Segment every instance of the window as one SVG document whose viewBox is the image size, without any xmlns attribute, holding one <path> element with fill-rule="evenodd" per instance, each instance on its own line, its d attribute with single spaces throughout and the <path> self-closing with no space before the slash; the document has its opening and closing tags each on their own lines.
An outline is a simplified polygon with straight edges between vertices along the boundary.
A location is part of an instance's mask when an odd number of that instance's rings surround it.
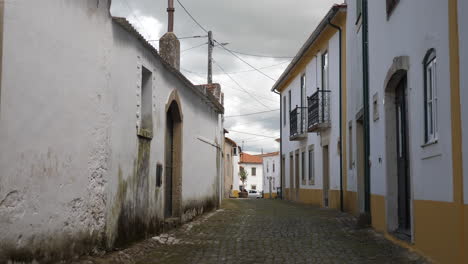
<svg viewBox="0 0 468 264">
<path fill-rule="evenodd" d="M 267 161 L 266 167 L 266 171 L 269 172 L 269 163 Z"/>
<path fill-rule="evenodd" d="M 252 176 L 256 176 L 256 169 L 254 166 L 251 170 L 251 174 Z"/>
<path fill-rule="evenodd" d="M 362 0 L 356 0 L 356 21 L 357 21 L 361 18 L 362 14 Z"/>
<path fill-rule="evenodd" d="M 392 13 L 399 2 L 401 0 L 386 0 L 386 5 L 387 17 L 389 17 Z"/>
<path fill-rule="evenodd" d="M 233 156 L 237 156 L 237 147 L 234 147 L 233 150 Z"/>
<path fill-rule="evenodd" d="M 305 107 L 307 106 L 306 86 L 306 75 L 304 74 L 302 74 L 301 79 L 301 107 Z M 300 112 L 301 114 L 301 133 L 303 133 L 306 129 L 305 124 L 306 126 L 306 111 L 304 111 L 304 108 L 301 108 Z"/>
<path fill-rule="evenodd" d="M 286 124 L 287 113 L 286 108 L 286 96 L 283 96 L 283 126 L 287 125 Z"/>
<path fill-rule="evenodd" d="M 437 110 L 438 106 L 437 89 L 437 67 L 436 53 L 434 49 L 429 50 L 424 59 L 424 76 L 425 80 L 424 95 L 425 100 L 424 104 L 425 110 L 425 143 L 431 143 L 437 141 L 438 133 L 438 129 Z"/>
<path fill-rule="evenodd" d="M 162 183 L 162 174 L 163 168 L 162 164 L 157 164 L 156 171 L 156 187 L 161 187 Z"/>
<path fill-rule="evenodd" d="M 314 155 L 314 150 L 312 146 L 309 150 L 308 160 L 309 166 L 308 176 L 309 178 L 309 184 L 314 185 L 315 183 L 315 172 Z"/>
<path fill-rule="evenodd" d="M 305 164 L 306 166 L 305 156 L 305 152 L 302 152 L 301 155 L 301 176 L 303 177 L 301 177 L 304 182 L 306 181 L 306 169 L 304 168 L 306 168 Z"/>
<path fill-rule="evenodd" d="M 275 163 L 273 160 L 272 167 L 272 171 L 274 174 L 275 170 Z"/>
<path fill-rule="evenodd" d="M 291 94 L 291 90 L 289 90 L 288 93 L 288 102 L 289 100 L 288 104 L 289 114 L 291 111 L 291 101 L 292 99 Z"/>
<path fill-rule="evenodd" d="M 349 126 L 349 137 L 348 141 L 349 149 L 349 169 L 353 169 L 353 145 L 352 143 L 353 139 L 353 135 L 352 124 L 350 121 Z"/>
<path fill-rule="evenodd" d="M 251 190 L 256 190 L 256 185 L 252 184 L 251 186 Z M 251 193 L 258 193 L 256 191 L 252 191 Z"/>
<path fill-rule="evenodd" d="M 329 89 L 328 77 L 329 73 L 329 60 L 328 53 L 326 50 L 322 55 L 322 90 L 328 91 Z"/>
<path fill-rule="evenodd" d="M 141 87 L 141 128 L 151 133 L 153 129 L 152 120 L 152 74 L 149 70 L 142 66 Z"/>
</svg>

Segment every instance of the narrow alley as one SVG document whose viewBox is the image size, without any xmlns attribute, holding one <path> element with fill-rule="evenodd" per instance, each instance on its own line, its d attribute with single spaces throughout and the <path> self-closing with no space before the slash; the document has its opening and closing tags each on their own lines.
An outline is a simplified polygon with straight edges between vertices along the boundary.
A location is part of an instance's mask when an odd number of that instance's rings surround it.
<svg viewBox="0 0 468 264">
<path fill-rule="evenodd" d="M 388 241 L 370 229 L 356 229 L 355 219 L 347 214 L 332 210 L 278 200 L 260 199 L 230 199 L 223 202 L 222 208 L 215 212 L 206 214 L 196 220 L 170 232 L 151 238 L 122 251 L 109 254 L 99 258 L 88 258 L 74 264 L 137 263 L 145 264 L 156 263 L 427 263 L 421 257 Z"/>
</svg>

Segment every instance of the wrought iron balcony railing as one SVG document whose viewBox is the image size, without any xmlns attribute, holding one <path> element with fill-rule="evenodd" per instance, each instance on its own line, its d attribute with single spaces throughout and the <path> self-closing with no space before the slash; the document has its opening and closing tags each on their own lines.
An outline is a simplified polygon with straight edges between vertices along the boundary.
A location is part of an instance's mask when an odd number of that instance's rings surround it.
<svg viewBox="0 0 468 264">
<path fill-rule="evenodd" d="M 302 107 L 296 106 L 296 108 L 290 112 L 290 140 L 295 140 L 300 139 L 304 137 L 306 137 L 307 131 L 307 126 L 306 128 L 307 122 L 306 117 L 307 111 L 307 107 Z"/>
<path fill-rule="evenodd" d="M 308 132 L 319 132 L 326 129 L 330 127 L 330 97 L 331 91 L 327 90 L 322 90 L 318 89 L 312 96 L 308 97 Z"/>
</svg>

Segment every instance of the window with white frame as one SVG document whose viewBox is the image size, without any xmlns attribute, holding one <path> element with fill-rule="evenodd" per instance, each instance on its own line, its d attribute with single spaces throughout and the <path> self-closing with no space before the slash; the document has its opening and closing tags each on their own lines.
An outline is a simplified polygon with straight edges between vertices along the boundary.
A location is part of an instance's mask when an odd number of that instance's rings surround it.
<svg viewBox="0 0 468 264">
<path fill-rule="evenodd" d="M 437 110 L 438 106 L 437 89 L 437 62 L 435 49 L 429 50 L 424 59 L 424 76 L 425 80 L 424 95 L 425 121 L 425 143 L 432 143 L 437 141 L 438 135 L 438 129 Z"/>
</svg>

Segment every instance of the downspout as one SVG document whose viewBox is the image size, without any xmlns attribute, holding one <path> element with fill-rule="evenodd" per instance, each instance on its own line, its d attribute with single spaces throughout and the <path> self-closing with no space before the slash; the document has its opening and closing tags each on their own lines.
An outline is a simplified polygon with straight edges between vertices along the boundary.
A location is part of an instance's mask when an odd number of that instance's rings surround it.
<svg viewBox="0 0 468 264">
<path fill-rule="evenodd" d="M 330 17 L 328 20 L 328 24 L 332 27 L 338 30 L 339 34 L 339 126 L 340 156 L 340 209 L 343 213 L 344 209 L 344 204 L 343 183 L 343 159 L 342 154 L 343 156 L 342 131 L 342 31 L 341 27 L 338 26 L 332 23 Z"/>
<path fill-rule="evenodd" d="M 364 143 L 365 147 L 364 151 L 365 159 L 364 173 L 365 189 L 365 213 L 367 214 L 369 223 L 370 223 L 371 213 L 371 202 L 370 175 L 370 135 L 369 112 L 369 50 L 368 27 L 368 0 L 362 0 L 362 38 L 363 60 L 363 104 L 364 138 Z"/>
<path fill-rule="evenodd" d="M 283 170 L 282 165 L 283 167 L 282 141 L 282 134 L 283 116 L 283 103 L 282 98 L 280 93 L 275 90 L 273 90 L 274 93 L 279 95 L 280 97 L 280 179 L 281 191 L 281 195 L 280 199 L 283 199 L 284 187 L 282 184 L 283 182 Z M 271 191 L 270 194 L 271 196 Z"/>
</svg>

